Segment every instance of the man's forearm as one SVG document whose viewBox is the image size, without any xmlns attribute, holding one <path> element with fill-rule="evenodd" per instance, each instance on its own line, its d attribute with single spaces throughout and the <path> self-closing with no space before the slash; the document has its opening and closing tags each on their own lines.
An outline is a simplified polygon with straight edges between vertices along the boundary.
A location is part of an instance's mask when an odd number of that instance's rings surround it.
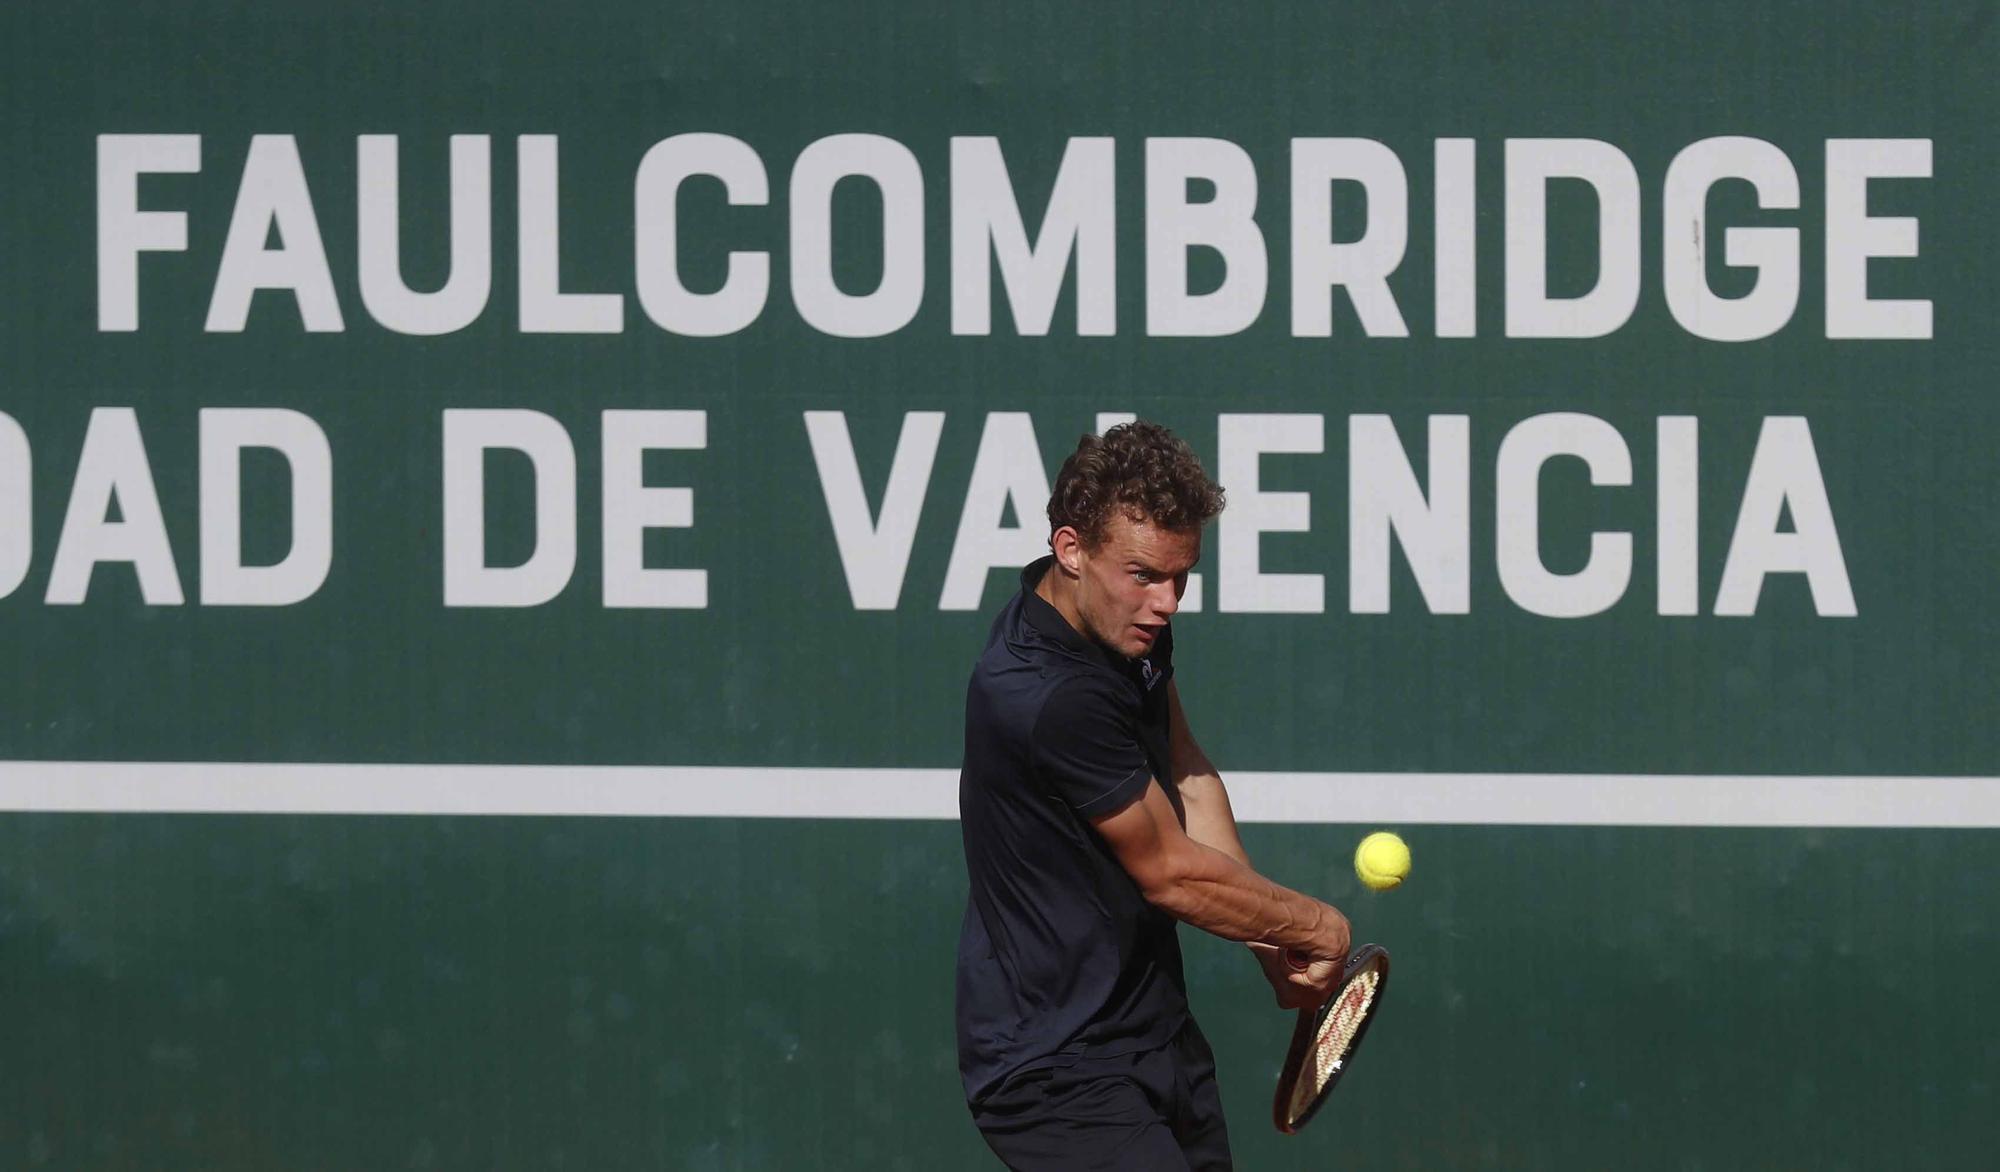
<svg viewBox="0 0 2000 1172">
<path fill-rule="evenodd" d="M 1291 890 L 1256 873 L 1245 863 L 1218 848 L 1189 839 L 1166 873 L 1144 890 L 1147 899 L 1180 920 L 1225 939 L 1273 945 L 1323 955 L 1340 955 L 1346 948 L 1346 924 L 1338 912 L 1317 900 Z"/>
</svg>

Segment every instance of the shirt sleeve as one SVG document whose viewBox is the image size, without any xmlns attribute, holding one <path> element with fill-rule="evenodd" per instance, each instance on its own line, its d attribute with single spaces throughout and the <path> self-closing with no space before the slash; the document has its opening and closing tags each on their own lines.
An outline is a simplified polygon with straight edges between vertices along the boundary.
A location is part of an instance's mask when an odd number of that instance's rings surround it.
<svg viewBox="0 0 2000 1172">
<path fill-rule="evenodd" d="M 1122 702 L 1110 682 L 1086 678 L 1065 682 L 1048 698 L 1035 725 L 1033 753 L 1038 773 L 1052 792 L 1083 817 L 1091 818 L 1113 813 L 1140 797 L 1151 779 L 1151 771 L 1137 734 L 1136 715 L 1129 702 Z"/>
</svg>

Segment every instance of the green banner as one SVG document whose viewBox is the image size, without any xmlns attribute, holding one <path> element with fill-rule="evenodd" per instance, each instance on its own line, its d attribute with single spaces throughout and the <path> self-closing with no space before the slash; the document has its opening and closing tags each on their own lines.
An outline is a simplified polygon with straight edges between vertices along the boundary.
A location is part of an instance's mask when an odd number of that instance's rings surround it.
<svg viewBox="0 0 2000 1172">
<path fill-rule="evenodd" d="M 1983 1167 L 1995 1145 L 1992 870 L 2000 815 L 2000 645 L 1990 607 L 2000 556 L 1995 80 L 1991 5 L 1702 5 L 1665 11 L 1433 4 L 1390 12 L 734 5 L 15 6 L 0 16 L 0 656 L 0 1054 L 0 1166 L 71 1168 L 986 1167 L 955 1083 L 949 963 L 965 892 L 953 802 L 966 674 L 1021 565 L 1045 549 L 1048 481 L 1079 436 L 1137 414 L 1176 428 L 1228 491 L 1175 636 L 1189 719 L 1230 782 L 1259 869 L 1338 904 L 1397 957 L 1393 998 L 1324 1122 L 1289 1140 L 1262 1123 L 1288 1026 L 1240 951 L 1187 930 L 1194 1007 L 1216 1045 L 1240 1162 L 1251 1167 Z M 1377 825 L 1404 832 L 1417 864 L 1400 891 L 1361 890 L 1345 860 Z"/>
</svg>

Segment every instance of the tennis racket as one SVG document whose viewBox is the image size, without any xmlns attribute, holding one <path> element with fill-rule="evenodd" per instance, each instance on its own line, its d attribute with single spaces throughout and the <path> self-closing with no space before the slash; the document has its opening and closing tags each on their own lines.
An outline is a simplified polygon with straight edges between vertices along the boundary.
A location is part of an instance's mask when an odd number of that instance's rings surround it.
<svg viewBox="0 0 2000 1172">
<path fill-rule="evenodd" d="M 1274 1123 L 1280 1132 L 1291 1135 L 1303 1127 L 1318 1110 L 1349 1064 L 1381 1003 L 1388 977 L 1389 957 L 1385 949 L 1369 943 L 1350 956 L 1335 992 L 1320 1008 L 1301 1010 L 1277 1085 L 1274 1101 Z"/>
</svg>

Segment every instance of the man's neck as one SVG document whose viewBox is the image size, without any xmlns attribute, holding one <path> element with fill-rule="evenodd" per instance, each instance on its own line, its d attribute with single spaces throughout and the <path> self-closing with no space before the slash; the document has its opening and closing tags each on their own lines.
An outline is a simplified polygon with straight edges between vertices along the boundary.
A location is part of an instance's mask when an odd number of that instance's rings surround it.
<svg viewBox="0 0 2000 1172">
<path fill-rule="evenodd" d="M 1036 595 L 1049 604 L 1079 634 L 1089 639 L 1077 607 L 1075 586 L 1058 562 L 1052 561 L 1035 589 Z"/>
</svg>

